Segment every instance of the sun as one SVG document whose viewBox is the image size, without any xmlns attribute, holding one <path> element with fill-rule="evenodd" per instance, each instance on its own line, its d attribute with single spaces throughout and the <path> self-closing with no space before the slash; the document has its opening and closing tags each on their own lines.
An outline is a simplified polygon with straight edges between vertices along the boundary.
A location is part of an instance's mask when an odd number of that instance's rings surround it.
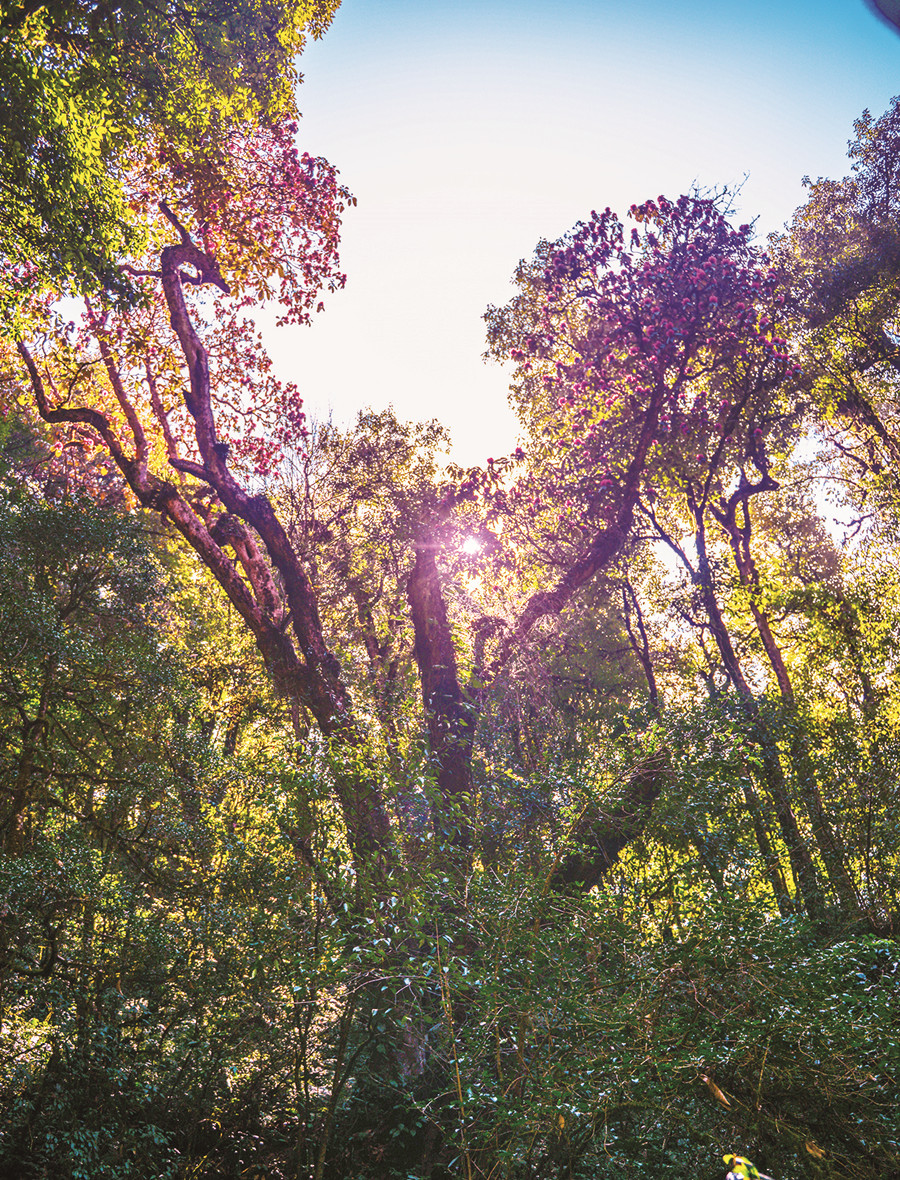
<svg viewBox="0 0 900 1180">
<path fill-rule="evenodd" d="M 469 556 L 476 556 L 482 551 L 483 545 L 475 536 L 468 536 L 463 542 L 461 546 L 462 552 Z"/>
</svg>

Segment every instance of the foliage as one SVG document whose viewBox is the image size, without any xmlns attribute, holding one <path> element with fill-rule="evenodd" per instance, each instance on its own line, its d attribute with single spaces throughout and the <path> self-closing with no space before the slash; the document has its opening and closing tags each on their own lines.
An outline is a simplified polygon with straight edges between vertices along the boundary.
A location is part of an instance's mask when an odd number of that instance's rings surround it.
<svg viewBox="0 0 900 1180">
<path fill-rule="evenodd" d="M 287 321 L 305 322 L 325 291 L 343 284 L 336 253 L 345 194 L 329 164 L 300 154 L 275 88 L 243 91 L 238 120 L 213 105 L 208 128 L 222 155 L 208 167 L 172 135 L 162 169 L 138 151 L 121 168 L 136 234 L 120 277 L 139 298 L 122 302 L 112 281 L 63 317 L 57 290 L 29 294 L 4 346 L 5 465 L 0 503 L 2 1022 L 0 1166 L 10 1175 L 224 1177 L 542 1180 L 628 1175 L 721 1176 L 723 1158 L 747 1155 L 773 1176 L 867 1179 L 897 1173 L 898 849 L 896 831 L 898 746 L 893 181 L 896 111 L 858 123 L 853 179 L 818 184 L 769 259 L 714 201 L 695 194 L 632 206 L 629 227 L 607 209 L 520 265 L 513 301 L 487 314 L 492 352 L 513 359 L 522 445 L 470 472 L 442 466 L 443 429 L 370 410 L 349 428 L 306 424 L 297 390 L 276 380 L 249 313 L 276 298 Z M 842 544 L 828 524 L 820 482 L 857 517 Z"/>
<path fill-rule="evenodd" d="M 140 238 L 141 227 L 132 207 L 134 163 L 140 161 L 153 172 L 200 179 L 209 172 L 228 170 L 229 138 L 257 124 L 289 120 L 295 113 L 296 58 L 307 32 L 320 36 L 336 7 L 325 0 L 249 3 L 239 0 L 154 4 L 138 0 L 90 5 L 74 0 L 61 3 L 4 3 L 0 8 L 3 61 L 0 77 L 0 181 L 3 213 L 0 219 L 0 254 L 3 260 L 2 297 L 5 314 L 13 310 L 24 289 L 48 280 L 81 288 L 127 290 L 127 282 L 117 265 Z"/>
<path fill-rule="evenodd" d="M 711 200 L 684 196 L 674 203 L 664 198 L 631 208 L 632 230 L 626 243 L 626 226 L 608 210 L 579 226 L 562 242 L 540 247 L 534 264 L 520 267 L 518 280 L 523 292 L 507 309 L 488 312 L 489 333 L 496 350 L 518 361 L 515 396 L 541 459 L 526 482 L 533 512 L 546 502 L 555 518 L 563 508 L 577 530 L 594 516 L 614 519 L 637 476 L 652 495 L 716 476 L 729 459 L 752 457 L 762 430 L 765 394 L 794 368 L 771 319 L 759 306 L 775 296 L 775 280 L 750 242 L 751 226 L 734 229 Z"/>
</svg>

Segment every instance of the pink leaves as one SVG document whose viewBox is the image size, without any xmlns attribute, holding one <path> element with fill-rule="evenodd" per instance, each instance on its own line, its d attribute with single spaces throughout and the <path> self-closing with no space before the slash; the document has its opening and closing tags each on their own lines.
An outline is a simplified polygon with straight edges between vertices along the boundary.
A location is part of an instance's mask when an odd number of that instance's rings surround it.
<svg viewBox="0 0 900 1180">
<path fill-rule="evenodd" d="M 322 289 L 335 290 L 344 285 L 344 277 L 338 268 L 338 247 L 341 213 L 352 198 L 338 183 L 336 171 L 325 161 L 298 152 L 293 140 L 297 125 L 292 121 L 233 135 L 225 145 L 223 168 L 218 174 L 190 175 L 177 201 L 185 216 L 192 210 L 210 240 L 216 241 L 219 263 L 234 288 L 247 303 L 276 299 L 282 305 L 282 322 L 306 322 Z"/>
<path fill-rule="evenodd" d="M 712 202 L 683 196 L 674 203 L 662 197 L 631 207 L 628 229 L 609 209 L 578 225 L 566 239 L 547 250 L 534 274 L 534 317 L 514 353 L 533 431 L 555 455 L 540 468 L 547 504 L 572 504 L 562 516 L 576 527 L 587 516 L 618 512 L 624 485 L 609 478 L 610 471 L 630 472 L 629 479 L 662 478 L 696 479 L 698 463 L 709 474 L 710 465 L 733 461 L 749 440 L 748 410 L 795 370 L 770 318 L 778 304 L 777 282 L 763 254 L 750 245 L 750 226 L 733 229 Z"/>
</svg>

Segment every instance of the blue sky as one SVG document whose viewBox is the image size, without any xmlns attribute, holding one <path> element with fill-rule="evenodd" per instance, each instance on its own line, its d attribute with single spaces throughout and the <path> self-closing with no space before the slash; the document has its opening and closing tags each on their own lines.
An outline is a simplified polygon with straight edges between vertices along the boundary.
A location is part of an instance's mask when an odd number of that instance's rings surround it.
<svg viewBox="0 0 900 1180">
<path fill-rule="evenodd" d="M 674 196 L 692 186 L 743 185 L 738 204 L 742 221 L 758 217 L 761 235 L 780 228 L 803 198 L 802 176 L 843 175 L 852 123 L 864 107 L 880 114 L 900 87 L 900 36 L 877 19 L 861 0 L 782 0 L 782 4 L 742 0 L 629 0 L 518 0 L 345 0 L 330 31 L 302 57 L 300 147 L 331 159 L 360 202 L 345 218 L 342 255 L 349 281 L 311 328 L 268 333 L 282 375 L 298 382 L 310 413 L 348 422 L 362 406 L 394 406 L 400 417 L 441 420 L 451 429 L 457 459 L 468 464 L 515 447 L 516 426 L 506 401 L 507 377 L 499 367 L 482 363 L 484 307 L 508 299 L 512 270 L 541 237 L 557 237 L 597 206 L 618 209 L 662 192 Z"/>
</svg>

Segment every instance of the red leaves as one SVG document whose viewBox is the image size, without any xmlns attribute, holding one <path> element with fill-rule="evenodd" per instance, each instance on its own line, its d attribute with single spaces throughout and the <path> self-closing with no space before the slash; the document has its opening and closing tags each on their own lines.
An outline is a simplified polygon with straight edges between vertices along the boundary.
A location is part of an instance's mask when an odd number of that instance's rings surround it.
<svg viewBox="0 0 900 1180">
<path fill-rule="evenodd" d="M 215 256 L 230 284 L 247 304 L 274 300 L 282 305 L 282 322 L 307 322 L 322 289 L 335 290 L 343 286 L 346 278 L 339 268 L 338 249 L 341 213 L 354 199 L 338 182 L 336 170 L 326 161 L 298 151 L 294 141 L 297 123 L 290 121 L 230 134 L 215 168 L 205 156 L 200 162 L 168 152 L 167 163 L 173 189 L 166 196 L 189 228 Z"/>
<path fill-rule="evenodd" d="M 338 268 L 339 216 L 350 199 L 328 162 L 298 151 L 293 140 L 296 124 L 282 123 L 230 136 L 218 161 L 190 159 L 187 148 L 163 150 L 163 169 L 137 170 L 130 181 L 134 198 L 148 219 L 146 253 L 128 268 L 143 291 L 143 300 L 127 308 L 106 306 L 98 299 L 77 334 L 54 329 L 55 340 L 47 348 L 46 380 L 53 393 L 67 389 L 69 402 L 101 415 L 139 464 L 147 463 L 155 475 L 168 475 L 169 463 L 195 469 L 200 462 L 194 406 L 188 411 L 186 370 L 195 380 L 198 350 L 208 350 L 211 428 L 236 474 L 262 475 L 276 468 L 288 448 L 304 443 L 306 422 L 297 388 L 277 382 L 254 327 L 241 310 L 268 300 L 281 303 L 283 321 L 303 322 L 322 305 L 321 292 L 342 286 L 346 278 Z M 175 279 L 196 329 L 197 346 L 177 339 L 160 283 L 163 256 L 180 250 Z M 34 320 L 53 320 L 53 310 L 31 301 Z M 209 296 L 209 281 L 233 296 Z"/>
</svg>

